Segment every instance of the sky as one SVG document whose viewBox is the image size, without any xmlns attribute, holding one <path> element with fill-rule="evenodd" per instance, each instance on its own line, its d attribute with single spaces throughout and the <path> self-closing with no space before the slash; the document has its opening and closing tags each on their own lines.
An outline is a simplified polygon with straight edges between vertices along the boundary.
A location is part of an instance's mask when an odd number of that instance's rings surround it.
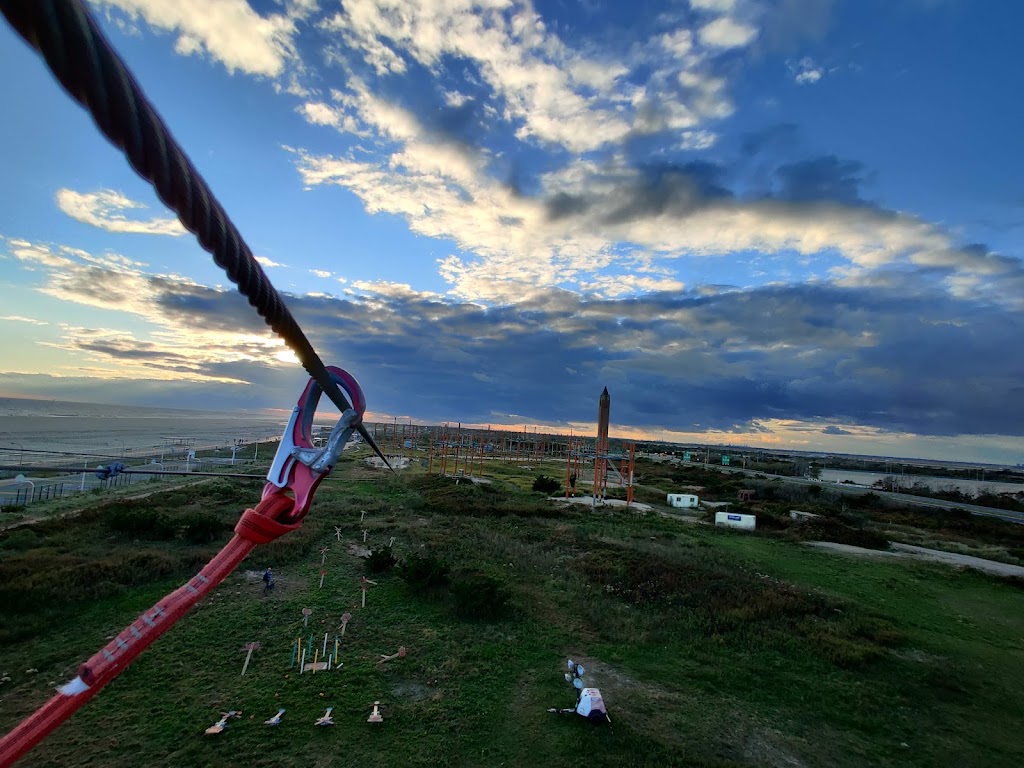
<svg viewBox="0 0 1024 768">
<path fill-rule="evenodd" d="M 1024 24 L 1024 4 L 957 0 L 241 0 L 88 0 L 100 26 L 232 218 L 325 362 L 348 369 L 362 383 L 371 418 L 536 427 L 561 432 L 593 431 L 602 387 L 612 394 L 612 436 L 1004 463 L 1024 462 L 1024 101 L 1017 32 Z M 249 412 L 292 407 L 307 376 L 222 273 L 10 28 L 0 23 L 0 87 L 0 395 Z"/>
</svg>

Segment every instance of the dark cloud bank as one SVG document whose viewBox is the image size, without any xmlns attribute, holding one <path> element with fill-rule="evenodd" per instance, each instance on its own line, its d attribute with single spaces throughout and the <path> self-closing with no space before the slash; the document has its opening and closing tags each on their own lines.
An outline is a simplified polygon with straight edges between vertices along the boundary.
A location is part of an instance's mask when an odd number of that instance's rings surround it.
<svg viewBox="0 0 1024 768">
<path fill-rule="evenodd" d="M 616 423 L 683 431 L 743 429 L 766 419 L 820 420 L 928 435 L 1024 434 L 1024 358 L 1019 353 L 1024 317 L 978 300 L 955 299 L 943 292 L 895 287 L 845 288 L 827 284 L 808 284 L 712 294 L 656 294 L 628 300 L 589 300 L 555 289 L 521 306 L 488 308 L 409 295 L 348 298 L 290 297 L 289 305 L 326 362 L 349 368 L 362 382 L 372 410 L 438 421 L 501 422 L 511 413 L 541 422 L 593 421 L 600 388 L 610 387 Z M 305 379 L 300 369 L 241 362 L 202 365 L 203 374 L 244 379 L 250 385 L 147 382 L 119 384 L 119 398 L 124 403 L 234 408 L 288 407 Z M 238 295 L 152 278 L 164 316 L 184 334 L 213 328 L 255 331 L 259 323 Z M 81 348 L 112 359 L 151 360 L 164 370 L 182 365 L 183 359 L 157 359 L 152 346 L 123 337 L 105 345 L 83 336 Z M 54 396 L 109 401 L 107 385 L 82 380 L 65 382 L 76 391 L 59 393 L 53 380 L 44 387 Z"/>
</svg>

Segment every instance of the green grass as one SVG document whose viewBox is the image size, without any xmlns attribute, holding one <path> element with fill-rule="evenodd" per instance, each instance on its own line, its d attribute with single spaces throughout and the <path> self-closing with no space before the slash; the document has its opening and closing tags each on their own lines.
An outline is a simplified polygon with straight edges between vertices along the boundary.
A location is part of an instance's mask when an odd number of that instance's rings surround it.
<svg viewBox="0 0 1024 768">
<path fill-rule="evenodd" d="M 777 538 L 739 534 L 650 515 L 553 508 L 529 488 L 538 472 L 500 465 L 489 487 L 425 476 L 421 471 L 398 478 L 345 463 L 324 483 L 304 528 L 261 550 L 102 693 L 24 760 L 24 766 L 123 765 L 299 766 L 341 764 L 391 765 L 657 765 L 1016 766 L 1024 763 L 1024 591 L 977 574 L 932 566 L 850 559 Z M 0 578 L 26 578 L 35 601 L 0 601 L 0 624 L 9 634 L 0 648 L 0 669 L 13 679 L 0 687 L 0 730 L 10 728 L 124 625 L 193 572 L 216 548 L 188 538 L 188 522 L 203 514 L 230 524 L 259 491 L 246 484 L 217 481 L 138 502 L 101 507 L 0 539 Z M 365 611 L 358 605 L 364 561 L 348 553 L 365 531 L 374 550 L 395 538 L 394 555 L 429 554 L 450 566 L 450 582 L 422 588 L 401 579 L 401 566 L 373 576 Z M 334 630 L 345 610 L 352 612 L 338 671 L 299 676 L 289 665 L 292 640 Z M 544 710 L 571 704 L 573 692 L 560 676 L 567 656 L 589 666 L 588 680 L 602 689 L 614 723 L 601 727 Z M 457 583 L 499 584 L 510 605 L 493 620 L 465 619 Z M 245 712 L 220 738 L 202 735 L 224 709 Z M 261 571 L 269 564 L 277 573 L 278 589 L 268 598 L 245 570 Z M 365 722 L 374 700 L 382 701 L 386 723 L 375 727 Z M 105 570 L 144 555 L 163 566 Z M 326 706 L 334 706 L 334 729 L 311 727 Z M 244 678 L 242 645 L 261 641 Z M 381 666 L 375 659 L 404 645 L 409 655 Z M 279 729 L 260 725 L 280 707 L 288 709 Z M 325 586 L 318 589 L 322 546 L 329 546 Z M 134 514 L 162 525 L 134 528 Z M 310 628 L 302 628 L 302 607 L 313 608 Z M 102 585 L 81 575 L 107 572 Z"/>
</svg>

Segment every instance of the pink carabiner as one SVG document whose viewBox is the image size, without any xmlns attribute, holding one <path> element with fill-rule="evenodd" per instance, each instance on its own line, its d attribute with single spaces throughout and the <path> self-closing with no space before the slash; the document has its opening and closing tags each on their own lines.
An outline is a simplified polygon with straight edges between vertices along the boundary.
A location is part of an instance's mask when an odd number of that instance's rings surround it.
<svg viewBox="0 0 1024 768">
<path fill-rule="evenodd" d="M 352 405 L 332 431 L 328 445 L 318 453 L 312 441 L 313 419 L 323 391 L 315 379 L 310 379 L 293 410 L 276 455 L 267 476 L 268 482 L 264 487 L 263 498 L 279 494 L 289 496 L 294 499 L 292 511 L 281 516 L 278 521 L 288 524 L 300 523 L 308 511 L 311 500 L 320 482 L 329 473 L 352 431 L 361 423 L 366 406 L 365 397 L 357 381 L 346 371 L 333 366 L 326 368 L 331 378 L 346 394 Z"/>
</svg>

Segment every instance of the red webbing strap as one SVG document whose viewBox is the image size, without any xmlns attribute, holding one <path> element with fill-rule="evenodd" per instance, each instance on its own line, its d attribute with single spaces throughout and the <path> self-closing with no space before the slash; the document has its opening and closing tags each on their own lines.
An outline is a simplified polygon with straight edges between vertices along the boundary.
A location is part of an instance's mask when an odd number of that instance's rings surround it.
<svg viewBox="0 0 1024 768">
<path fill-rule="evenodd" d="M 54 730 L 119 674 L 143 651 L 230 574 L 258 544 L 266 543 L 299 526 L 276 523 L 272 517 L 291 511 L 293 500 L 282 495 L 273 495 L 259 503 L 256 508 L 246 510 L 235 529 L 236 535 L 196 576 L 145 612 L 102 649 L 80 667 L 78 677 L 83 685 L 77 685 L 78 693 L 58 693 L 0 740 L 0 768 L 7 768 Z"/>
</svg>

